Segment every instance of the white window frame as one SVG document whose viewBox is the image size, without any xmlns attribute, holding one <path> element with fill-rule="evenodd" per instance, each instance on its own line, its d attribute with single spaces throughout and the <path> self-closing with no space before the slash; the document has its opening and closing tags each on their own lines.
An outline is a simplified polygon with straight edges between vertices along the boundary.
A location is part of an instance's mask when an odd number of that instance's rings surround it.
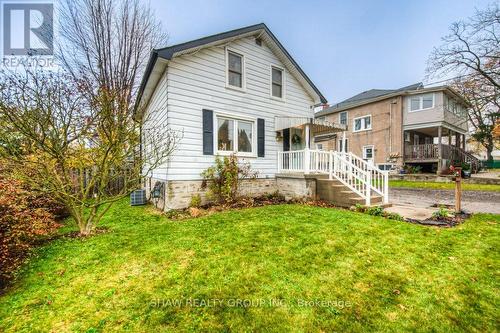
<svg viewBox="0 0 500 333">
<path fill-rule="evenodd" d="M 395 163 L 379 163 L 377 164 L 376 165 L 379 170 L 381 170 L 379 166 L 389 166 L 391 167 L 387 170 L 385 169 L 381 171 L 389 171 L 395 167 Z"/>
<path fill-rule="evenodd" d="M 317 143 L 316 145 L 316 149 L 319 150 L 323 150 L 323 144 L 321 143 Z"/>
<path fill-rule="evenodd" d="M 409 132 L 404 132 L 404 141 L 407 142 L 411 143 L 411 133 Z"/>
<path fill-rule="evenodd" d="M 216 153 L 216 155 L 223 155 L 227 156 L 232 154 L 236 154 L 236 156 L 247 157 L 257 157 L 257 120 L 256 118 L 241 116 L 236 114 L 216 112 L 214 119 L 214 150 Z M 234 125 L 233 130 L 233 151 L 219 150 L 218 147 L 218 119 L 223 119 L 232 120 Z M 238 152 L 238 121 L 248 122 L 252 123 L 252 152 Z"/>
<path fill-rule="evenodd" d="M 420 140 L 420 135 L 416 133 L 414 133 L 413 138 L 413 144 L 415 145 L 419 145 L 420 143 L 419 144 Z"/>
<path fill-rule="evenodd" d="M 246 91 L 246 64 L 245 55 L 240 52 L 226 46 L 225 51 L 225 68 L 226 84 L 226 88 L 244 92 Z M 229 84 L 229 53 L 232 53 L 242 57 L 242 87 L 240 87 L 234 86 Z"/>
<path fill-rule="evenodd" d="M 341 149 L 341 143 L 343 142 L 343 138 L 341 137 L 340 137 L 337 142 L 337 147 L 339 152 L 343 152 L 344 150 Z M 346 137 L 345 141 L 347 144 L 347 148 L 349 147 L 349 139 L 347 138 Z M 347 150 L 345 151 L 349 152 Z"/>
<path fill-rule="evenodd" d="M 373 162 L 375 159 L 375 150 L 374 145 L 364 145 L 362 148 L 362 155 L 364 160 L 371 160 Z M 372 156 L 371 158 L 367 158 L 365 152 L 365 148 L 371 148 L 372 150 Z"/>
<path fill-rule="evenodd" d="M 415 95 L 411 95 L 409 96 L 408 105 L 408 111 L 409 113 L 422 111 L 431 109 L 435 107 L 435 102 L 436 100 L 435 93 L 425 93 L 427 94 Z M 423 97 L 426 95 L 431 95 L 432 97 L 432 105 L 431 107 L 423 108 Z M 411 108 L 411 99 L 413 98 L 419 98 L 419 109 L 413 110 Z"/>
<path fill-rule="evenodd" d="M 372 115 L 370 114 L 371 115 L 366 115 L 358 117 L 353 118 L 353 132 L 357 132 L 368 131 L 372 129 L 373 125 L 372 119 Z M 362 125 L 366 126 L 366 121 L 363 121 L 364 118 L 370 118 L 370 127 L 368 128 L 362 128 L 358 130 L 356 130 L 356 128 L 355 124 L 357 119 L 361 119 L 362 121 Z"/>
<path fill-rule="evenodd" d="M 278 65 L 274 64 L 270 64 L 270 71 L 269 69 L 270 77 L 269 81 L 270 85 L 270 97 L 273 99 L 281 101 L 285 101 L 285 96 L 286 90 L 285 85 L 286 87 L 285 81 L 286 83 L 286 76 L 285 69 L 282 67 Z M 273 85 L 272 78 L 272 72 L 273 68 L 280 70 L 282 73 L 282 97 L 278 97 L 273 95 L 272 86 Z"/>
<path fill-rule="evenodd" d="M 343 124 L 341 122 L 341 116 L 344 112 L 346 115 L 346 123 L 345 125 L 347 126 L 349 121 L 348 112 L 346 111 L 343 111 L 339 112 L 339 124 Z"/>
</svg>

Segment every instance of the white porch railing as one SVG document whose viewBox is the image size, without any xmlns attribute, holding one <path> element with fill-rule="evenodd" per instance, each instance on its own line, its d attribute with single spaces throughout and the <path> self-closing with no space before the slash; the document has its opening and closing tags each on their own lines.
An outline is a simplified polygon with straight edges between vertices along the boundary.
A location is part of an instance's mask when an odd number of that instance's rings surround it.
<svg viewBox="0 0 500 333">
<path fill-rule="evenodd" d="M 278 173 L 301 173 L 308 174 L 312 173 L 323 174 L 328 174 L 330 179 L 337 179 L 354 192 L 365 199 L 365 204 L 370 205 L 372 192 L 381 195 L 384 203 L 389 203 L 388 188 L 388 171 L 382 171 L 352 153 L 346 153 L 334 151 L 311 150 L 307 148 L 299 151 L 294 151 L 278 152 Z"/>
</svg>

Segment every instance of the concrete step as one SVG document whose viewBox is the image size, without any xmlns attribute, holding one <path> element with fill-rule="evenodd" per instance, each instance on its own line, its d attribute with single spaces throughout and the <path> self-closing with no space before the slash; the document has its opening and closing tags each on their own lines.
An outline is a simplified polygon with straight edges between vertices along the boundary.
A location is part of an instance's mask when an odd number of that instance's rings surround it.
<svg viewBox="0 0 500 333">
<path fill-rule="evenodd" d="M 349 188 L 339 181 L 335 179 L 331 180 L 327 179 L 317 179 L 317 187 L 316 191 L 318 199 L 330 202 L 336 205 L 344 207 L 350 207 L 358 204 L 365 205 L 365 199 L 358 195 Z M 371 206 L 377 206 L 382 205 L 383 197 L 379 195 L 372 195 L 371 200 Z"/>
</svg>

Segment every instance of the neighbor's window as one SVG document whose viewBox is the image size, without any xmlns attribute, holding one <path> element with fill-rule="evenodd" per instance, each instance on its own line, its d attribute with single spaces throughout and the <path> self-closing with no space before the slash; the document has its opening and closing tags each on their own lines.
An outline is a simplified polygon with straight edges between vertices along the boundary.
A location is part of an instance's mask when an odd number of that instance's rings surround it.
<svg viewBox="0 0 500 333">
<path fill-rule="evenodd" d="M 368 160 L 374 159 L 373 158 L 373 146 L 363 146 L 363 159 Z"/>
<path fill-rule="evenodd" d="M 410 132 L 405 132 L 404 134 L 405 142 L 411 142 L 411 139 Z"/>
<path fill-rule="evenodd" d="M 255 129 L 254 122 L 245 120 L 233 119 L 222 117 L 217 117 L 217 125 L 218 123 L 216 143 L 217 141 L 217 150 L 220 152 L 236 152 L 246 154 L 252 154 L 254 151 L 254 146 L 253 142 Z"/>
<path fill-rule="evenodd" d="M 243 56 L 239 54 L 230 51 L 227 52 L 228 58 L 228 85 L 231 86 L 241 88 L 243 87 Z"/>
<path fill-rule="evenodd" d="M 347 125 L 348 119 L 347 115 L 347 111 L 343 111 L 345 112 L 340 112 L 339 116 L 339 120 L 340 124 Z"/>
<path fill-rule="evenodd" d="M 368 130 L 372 129 L 371 128 L 371 114 L 370 116 L 366 116 L 357 118 L 354 119 L 354 132 Z"/>
<path fill-rule="evenodd" d="M 274 97 L 283 98 L 283 70 L 279 68 L 273 66 L 271 67 L 272 85 L 272 96 Z"/>
<path fill-rule="evenodd" d="M 385 171 L 389 171 L 393 169 L 394 165 L 395 164 L 386 163 L 382 163 L 384 164 L 378 164 L 377 166 L 380 170 Z"/>
<path fill-rule="evenodd" d="M 434 94 L 426 94 L 422 95 L 419 95 L 410 97 L 410 111 L 417 111 L 432 108 L 434 105 Z"/>
</svg>

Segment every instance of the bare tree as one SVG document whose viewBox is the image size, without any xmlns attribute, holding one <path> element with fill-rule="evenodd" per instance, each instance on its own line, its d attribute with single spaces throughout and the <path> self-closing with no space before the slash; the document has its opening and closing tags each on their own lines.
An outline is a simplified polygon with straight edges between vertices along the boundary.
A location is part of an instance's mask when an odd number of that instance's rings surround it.
<svg viewBox="0 0 500 333">
<path fill-rule="evenodd" d="M 469 119 L 473 132 L 472 137 L 478 142 L 484 146 L 487 152 L 488 160 L 492 159 L 491 153 L 494 148 L 495 142 L 492 133 L 496 121 L 499 117 L 500 95 L 500 9 L 498 3 L 494 3 L 483 10 L 476 10 L 475 15 L 466 20 L 453 23 L 450 28 L 450 34 L 443 38 L 443 44 L 433 50 L 429 59 L 427 69 L 428 78 L 444 77 L 452 75 L 456 78 L 453 83 L 453 87 L 462 94 L 472 106 L 469 110 Z"/>
<path fill-rule="evenodd" d="M 23 74 L 3 73 L 0 89 L 0 124 L 6 124 L 5 131 L 0 131 L 0 150 L 18 166 L 19 173 L 37 189 L 52 194 L 68 207 L 82 234 L 89 234 L 113 203 L 137 188 L 144 176 L 164 162 L 175 148 L 182 134 L 163 127 L 156 127 L 148 118 L 153 116 L 156 110 L 143 111 L 134 109 L 138 81 L 152 48 L 160 44 L 166 44 L 167 35 L 149 7 L 138 0 L 65 0 L 61 12 L 61 24 L 62 38 L 59 49 L 59 56 L 63 71 L 59 73 L 44 72 L 39 69 L 27 69 Z"/>
<path fill-rule="evenodd" d="M 494 135 L 494 126 L 500 119 L 500 100 L 498 94 L 495 93 L 495 88 L 483 81 L 487 80 L 481 75 L 476 77 L 472 77 L 456 79 L 451 85 L 470 105 L 468 112 L 469 123 L 472 130 L 471 138 L 478 143 L 486 150 L 488 160 L 492 160 L 492 151 L 498 147 L 498 139 Z"/>
<path fill-rule="evenodd" d="M 59 54 L 61 62 L 69 73 L 79 80 L 84 80 L 87 88 L 93 93 L 99 93 L 99 89 L 104 88 L 115 93 L 129 111 L 133 104 L 139 79 L 142 74 L 151 50 L 156 47 L 166 45 L 168 36 L 164 31 L 161 22 L 157 20 L 151 8 L 137 0 L 124 0 L 120 1 L 106 0 L 65 0 L 62 5 L 61 15 L 61 43 L 59 43 Z"/>
<path fill-rule="evenodd" d="M 147 114 L 138 122 L 130 121 L 130 117 L 116 117 L 116 98 L 111 91 L 103 89 L 93 99 L 89 100 L 86 89 L 82 89 L 79 81 L 74 81 L 72 75 L 27 69 L 24 73 L 3 73 L 0 85 L 0 122 L 4 127 L 0 135 L 0 154 L 15 164 L 18 176 L 23 178 L 35 189 L 51 195 L 66 205 L 77 224 L 81 234 L 89 234 L 113 203 L 127 195 L 139 186 L 144 174 L 164 163 L 174 149 L 179 138 L 178 133 L 162 127 L 152 127 Z M 142 140 L 148 143 L 139 155 L 138 150 Z M 16 144 L 12 144 L 12 137 L 16 137 Z"/>
</svg>

